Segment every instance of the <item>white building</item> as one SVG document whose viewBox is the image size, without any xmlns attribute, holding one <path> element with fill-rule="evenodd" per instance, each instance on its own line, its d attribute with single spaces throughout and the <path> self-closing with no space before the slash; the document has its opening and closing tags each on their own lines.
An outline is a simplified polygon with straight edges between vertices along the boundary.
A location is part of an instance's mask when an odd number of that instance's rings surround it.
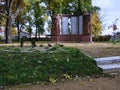
<svg viewBox="0 0 120 90">
<path fill-rule="evenodd" d="M 22 31 L 20 33 L 20 38 L 30 38 L 30 34 L 28 32 Z M 0 27 L 0 38 L 5 39 L 5 28 L 4 27 Z M 16 35 L 12 36 L 12 39 L 17 40 L 18 36 L 19 35 Z"/>
<path fill-rule="evenodd" d="M 5 31 L 4 27 L 0 27 L 0 39 L 5 39 Z"/>
<path fill-rule="evenodd" d="M 20 32 L 20 38 L 30 38 L 30 34 L 27 32 L 22 32 L 24 31 Z"/>
<path fill-rule="evenodd" d="M 28 32 L 22 31 L 20 33 L 20 38 L 30 38 L 30 34 Z M 14 38 L 12 39 L 17 40 L 18 36 L 19 35 L 16 35 L 12 37 Z"/>
</svg>

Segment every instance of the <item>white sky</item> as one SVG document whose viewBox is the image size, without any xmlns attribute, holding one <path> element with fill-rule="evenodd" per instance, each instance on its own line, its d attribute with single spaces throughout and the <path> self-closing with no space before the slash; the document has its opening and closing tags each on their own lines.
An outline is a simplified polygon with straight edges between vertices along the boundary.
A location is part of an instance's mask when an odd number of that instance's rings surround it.
<svg viewBox="0 0 120 90">
<path fill-rule="evenodd" d="M 102 23 L 106 23 L 106 28 L 103 32 L 103 34 L 112 34 L 113 31 L 112 28 L 108 30 L 107 28 L 110 24 L 111 26 L 113 21 L 114 22 L 117 17 L 119 20 L 117 21 L 117 25 L 119 29 L 119 30 L 116 31 L 120 31 L 120 4 L 120 0 L 92 0 L 93 5 L 95 6 L 99 6 L 101 9 L 101 14 L 104 15 L 104 19 L 103 17 L 104 21 L 103 19 L 104 22 Z"/>
</svg>

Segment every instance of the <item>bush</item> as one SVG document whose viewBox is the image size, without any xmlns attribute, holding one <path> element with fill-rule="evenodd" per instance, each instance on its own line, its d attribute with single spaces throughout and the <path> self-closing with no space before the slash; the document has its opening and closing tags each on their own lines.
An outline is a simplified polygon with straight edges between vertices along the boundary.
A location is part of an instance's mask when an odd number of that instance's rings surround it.
<svg viewBox="0 0 120 90">
<path fill-rule="evenodd" d="M 101 36 L 93 37 L 93 41 L 109 41 L 111 37 L 111 35 L 104 35 L 106 36 Z"/>
<path fill-rule="evenodd" d="M 0 35 L 0 40 L 4 38 L 4 37 Z"/>
</svg>

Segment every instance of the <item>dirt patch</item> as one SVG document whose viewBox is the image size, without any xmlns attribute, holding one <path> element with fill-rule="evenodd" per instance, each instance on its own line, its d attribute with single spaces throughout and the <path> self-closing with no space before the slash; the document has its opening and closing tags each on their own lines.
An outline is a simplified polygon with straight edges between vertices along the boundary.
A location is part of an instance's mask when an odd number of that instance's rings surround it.
<svg viewBox="0 0 120 90">
<path fill-rule="evenodd" d="M 19 86 L 6 88 L 6 90 L 120 90 L 120 74 L 119 76 L 109 77 L 92 78 L 79 79 L 71 80 L 60 83 L 45 85 L 33 85 Z"/>
</svg>

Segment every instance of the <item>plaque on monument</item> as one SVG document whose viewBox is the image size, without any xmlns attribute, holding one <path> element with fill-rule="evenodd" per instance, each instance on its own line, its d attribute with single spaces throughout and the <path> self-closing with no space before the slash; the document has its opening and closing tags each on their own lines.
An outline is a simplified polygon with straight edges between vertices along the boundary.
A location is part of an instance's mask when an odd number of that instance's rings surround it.
<svg viewBox="0 0 120 90">
<path fill-rule="evenodd" d="M 77 34 L 77 18 L 75 17 L 71 17 L 71 34 Z"/>
<path fill-rule="evenodd" d="M 62 17 L 62 21 L 61 32 L 62 35 L 68 34 L 68 17 Z"/>
</svg>

